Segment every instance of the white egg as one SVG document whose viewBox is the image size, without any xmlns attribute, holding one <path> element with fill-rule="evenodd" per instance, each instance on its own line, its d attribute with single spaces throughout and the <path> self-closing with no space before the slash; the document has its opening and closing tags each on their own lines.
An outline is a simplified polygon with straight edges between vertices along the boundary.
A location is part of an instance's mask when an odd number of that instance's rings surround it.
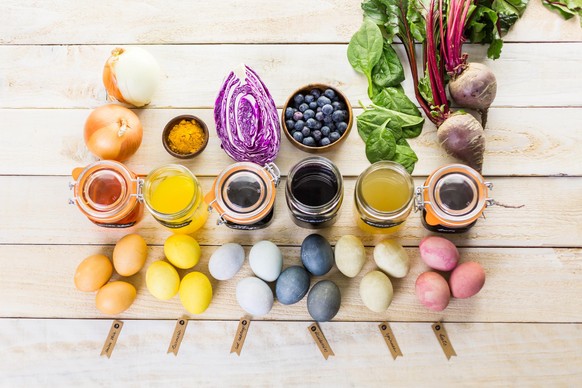
<svg viewBox="0 0 582 388">
<path fill-rule="evenodd" d="M 255 277 L 249 277 L 243 279 L 238 282 L 236 290 L 236 299 L 240 306 L 247 312 L 255 316 L 261 316 L 269 313 L 274 303 L 274 298 L 271 288 L 263 281 Z"/>
<path fill-rule="evenodd" d="M 227 243 L 217 249 L 212 255 L 209 261 L 209 271 L 212 276 L 213 277 L 218 280 L 228 280 L 235 276 L 241 268 L 244 262 L 245 254 L 243 247 L 241 245 L 234 243 Z"/>
<path fill-rule="evenodd" d="M 335 259 L 338 269 L 346 276 L 353 278 L 360 272 L 366 261 L 366 252 L 363 243 L 358 237 L 351 235 L 343 235 L 337 242 L 335 246 Z"/>
<path fill-rule="evenodd" d="M 257 243 L 252 247 L 249 256 L 249 263 L 252 270 L 257 277 L 267 282 L 271 282 L 276 280 L 282 271 L 283 257 L 279 248 L 272 242 L 264 240 Z"/>
</svg>

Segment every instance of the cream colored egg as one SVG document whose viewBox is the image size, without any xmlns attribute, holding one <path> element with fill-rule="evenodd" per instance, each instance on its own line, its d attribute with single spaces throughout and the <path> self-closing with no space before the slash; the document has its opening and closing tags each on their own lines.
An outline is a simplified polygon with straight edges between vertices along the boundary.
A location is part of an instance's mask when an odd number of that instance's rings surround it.
<svg viewBox="0 0 582 388">
<path fill-rule="evenodd" d="M 358 275 L 365 263 L 366 259 L 366 252 L 363 243 L 358 237 L 351 235 L 345 235 L 338 240 L 335 246 L 335 252 L 334 250 L 336 264 L 339 270 L 346 276 L 352 278 Z"/>
<path fill-rule="evenodd" d="M 376 270 L 370 272 L 363 277 L 360 284 L 360 296 L 365 306 L 372 311 L 380 313 L 386 311 L 392 302 L 393 296 L 393 287 L 389 278 L 382 272 Z"/>
</svg>

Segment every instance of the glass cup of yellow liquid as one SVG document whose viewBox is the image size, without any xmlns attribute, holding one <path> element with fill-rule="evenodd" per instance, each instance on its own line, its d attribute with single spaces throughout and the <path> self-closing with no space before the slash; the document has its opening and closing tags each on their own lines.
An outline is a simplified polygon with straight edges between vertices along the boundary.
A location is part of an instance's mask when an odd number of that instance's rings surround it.
<svg viewBox="0 0 582 388">
<path fill-rule="evenodd" d="M 409 215 L 414 205 L 414 183 L 411 176 L 404 167 L 397 163 L 389 161 L 380 161 L 371 165 L 358 177 L 354 193 L 354 203 L 355 209 L 354 214 L 358 225 L 364 232 L 386 234 L 396 232 Z"/>
<path fill-rule="evenodd" d="M 142 192 L 146 207 L 158 222 L 175 233 L 190 234 L 201 228 L 205 223 L 209 215 L 208 206 L 204 200 L 201 185 L 192 172 L 184 166 L 176 164 L 170 164 L 158 168 L 150 172 L 144 180 Z"/>
</svg>

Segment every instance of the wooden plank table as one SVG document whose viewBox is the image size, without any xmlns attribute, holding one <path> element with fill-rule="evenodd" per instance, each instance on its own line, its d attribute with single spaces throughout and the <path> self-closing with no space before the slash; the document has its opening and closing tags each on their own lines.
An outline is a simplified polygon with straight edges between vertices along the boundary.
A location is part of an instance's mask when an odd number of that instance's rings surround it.
<svg viewBox="0 0 582 388">
<path fill-rule="evenodd" d="M 98 229 L 67 202 L 71 168 L 93 162 L 82 141 L 82 127 L 90 110 L 105 103 L 100 71 L 111 49 L 119 45 L 146 45 L 159 61 L 166 77 L 149 107 L 137 111 L 144 126 L 144 142 L 127 166 L 140 174 L 175 160 L 163 150 L 159 136 L 168 119 L 185 112 L 204 118 L 213 136 L 203 155 L 185 163 L 209 190 L 213 177 L 232 161 L 220 150 L 212 117 L 213 102 L 224 75 L 242 61 L 255 68 L 269 88 L 279 108 L 294 89 L 310 82 L 332 83 L 346 93 L 354 105 L 366 95 L 366 81 L 347 63 L 345 46 L 361 22 L 360 0 L 333 0 L 280 2 L 223 0 L 214 2 L 156 1 L 92 2 L 65 0 L 58 2 L 3 0 L 0 9 L 0 386 L 145 385 L 176 384 L 182 386 L 275 385 L 373 386 L 400 385 L 500 385 L 579 386 L 582 379 L 582 164 L 579 148 L 582 141 L 582 77 L 582 30 L 576 20 L 565 21 L 543 8 L 539 0 L 531 0 L 524 17 L 507 36 L 501 59 L 494 62 L 485 59 L 483 46 L 467 46 L 473 58 L 491 65 L 499 81 L 498 96 L 489 114 L 484 175 L 495 184 L 494 197 L 501 202 L 526 205 L 520 209 L 493 208 L 467 235 L 453 237 L 461 249 L 462 260 L 480 261 L 488 276 L 483 292 L 470 300 L 454 300 L 442 314 L 426 311 L 414 297 L 414 279 L 427 268 L 419 259 L 418 242 L 428 233 L 414 214 L 398 236 L 414 262 L 407 278 L 395 281 L 395 299 L 386 313 L 376 314 L 363 307 L 357 290 L 361 276 L 374 268 L 370 250 L 382 237 L 365 235 L 354 226 L 348 200 L 336 225 L 321 232 L 333 243 L 343 234 L 360 235 L 368 249 L 368 260 L 361 275 L 349 280 L 335 269 L 325 276 L 337 282 L 342 292 L 342 308 L 333 322 L 320 324 L 336 355 L 325 362 L 306 330 L 310 320 L 304 300 L 293 307 L 276 303 L 270 314 L 253 322 L 241 357 L 228 353 L 239 318 L 244 314 L 233 296 L 237 281 L 251 273 L 247 263 L 233 280 L 214 284 L 215 297 L 209 309 L 191 321 L 178 357 L 165 354 L 176 318 L 185 313 L 177 297 L 164 303 L 155 299 L 145 290 L 144 271 L 128 279 L 139 289 L 135 305 L 118 317 L 126 322 L 111 360 L 98 356 L 112 320 L 95 310 L 94 295 L 76 291 L 72 282 L 74 270 L 83 257 L 96 253 L 110 254 L 116 241 L 130 231 L 142 234 L 150 246 L 147 264 L 163 258 L 163 243 L 169 234 L 149 215 L 131 230 Z M 269 239 L 282 246 L 286 267 L 299 262 L 299 244 L 311 232 L 297 227 L 289 219 L 280 185 L 274 223 L 266 229 L 248 234 L 217 226 L 215 213 L 196 237 L 202 245 L 203 258 L 195 269 L 207 273 L 209 255 L 224 242 L 240 242 L 247 249 L 260 239 Z M 345 197 L 351 200 L 356 177 L 368 164 L 356 129 L 342 146 L 328 154 L 345 176 Z M 414 174 L 418 184 L 435 168 L 452 161 L 437 144 L 434 126 L 427 124 L 421 136 L 411 142 L 420 159 Z M 443 319 L 458 356 L 447 361 L 433 335 L 430 323 Z M 376 327 L 377 322 L 389 320 L 405 357 L 393 361 Z M 276 162 L 284 173 L 305 155 L 284 139 Z"/>
</svg>

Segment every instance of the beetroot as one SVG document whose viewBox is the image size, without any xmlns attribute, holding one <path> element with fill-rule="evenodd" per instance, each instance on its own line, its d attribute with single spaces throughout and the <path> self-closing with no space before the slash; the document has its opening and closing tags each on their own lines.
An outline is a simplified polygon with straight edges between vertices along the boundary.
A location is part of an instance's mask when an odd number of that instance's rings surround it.
<svg viewBox="0 0 582 388">
<path fill-rule="evenodd" d="M 458 112 L 449 116 L 440 126 L 437 131 L 438 140 L 442 147 L 451 155 L 459 159 L 481 173 L 483 162 L 483 156 L 485 148 L 484 130 L 480 123 L 470 114 Z"/>
</svg>

